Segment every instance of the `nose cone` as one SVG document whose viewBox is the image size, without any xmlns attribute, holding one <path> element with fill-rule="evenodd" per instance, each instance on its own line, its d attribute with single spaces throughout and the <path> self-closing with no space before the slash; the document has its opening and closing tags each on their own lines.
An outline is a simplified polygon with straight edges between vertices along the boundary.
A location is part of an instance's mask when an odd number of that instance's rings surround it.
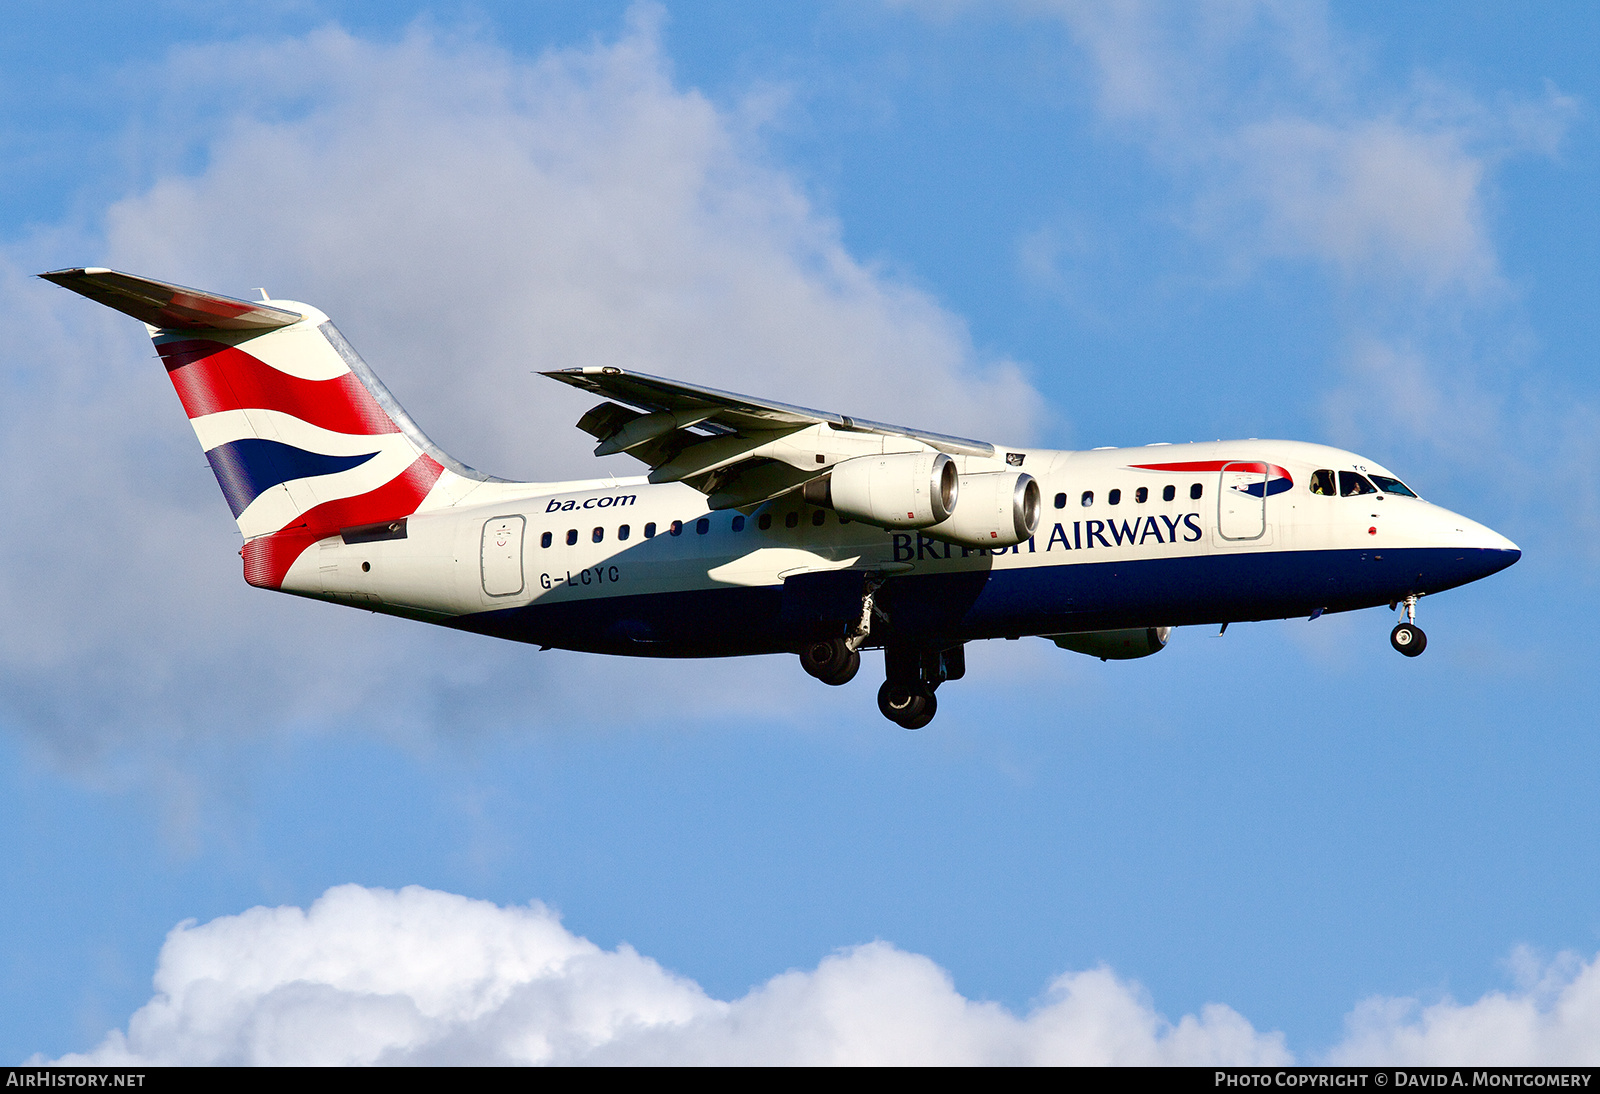
<svg viewBox="0 0 1600 1094">
<path fill-rule="evenodd" d="M 1440 510 L 1444 519 L 1440 528 L 1442 541 L 1450 546 L 1460 548 L 1463 553 L 1461 560 L 1472 573 L 1468 580 L 1474 580 L 1491 575 L 1512 565 L 1521 558 L 1521 550 L 1513 541 L 1486 526 L 1446 510 Z"/>
</svg>

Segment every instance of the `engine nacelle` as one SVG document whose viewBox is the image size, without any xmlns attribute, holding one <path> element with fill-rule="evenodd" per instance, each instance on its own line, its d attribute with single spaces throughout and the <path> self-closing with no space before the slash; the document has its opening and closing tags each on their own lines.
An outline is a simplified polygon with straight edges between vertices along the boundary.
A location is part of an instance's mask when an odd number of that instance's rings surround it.
<svg viewBox="0 0 1600 1094">
<path fill-rule="evenodd" d="M 1171 627 L 1149 627 L 1118 630 L 1074 633 L 1048 636 L 1058 647 L 1107 660 L 1132 659 L 1151 655 L 1165 648 Z"/>
<path fill-rule="evenodd" d="M 960 477 L 951 458 L 943 453 L 924 451 L 852 458 L 834 465 L 828 474 L 805 485 L 801 494 L 807 502 L 831 508 L 852 519 L 888 528 L 924 528 L 947 520 L 956 508 Z"/>
<path fill-rule="evenodd" d="M 1041 508 L 1039 486 L 1032 476 L 1023 472 L 1001 471 L 960 475 L 960 504 L 950 518 L 929 529 L 929 535 L 965 546 L 988 548 L 1005 548 L 1023 542 L 1032 536 L 1038 527 Z"/>
</svg>

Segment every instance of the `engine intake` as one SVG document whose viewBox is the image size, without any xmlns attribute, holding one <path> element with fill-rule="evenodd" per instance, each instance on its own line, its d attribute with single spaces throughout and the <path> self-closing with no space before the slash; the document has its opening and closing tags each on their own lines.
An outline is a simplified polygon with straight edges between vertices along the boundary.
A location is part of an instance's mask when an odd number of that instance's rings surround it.
<svg viewBox="0 0 1600 1094">
<path fill-rule="evenodd" d="M 947 520 L 955 510 L 961 479 L 951 458 L 943 453 L 926 451 L 851 458 L 835 465 L 829 473 L 804 485 L 802 495 L 808 503 L 831 508 L 853 519 L 888 528 L 925 528 Z"/>
<path fill-rule="evenodd" d="M 960 506 L 949 518 L 928 530 L 929 535 L 965 546 L 989 548 L 1009 547 L 1029 539 L 1038 527 L 1041 507 L 1039 486 L 1032 476 L 1024 472 L 1002 471 L 960 475 Z"/>
</svg>

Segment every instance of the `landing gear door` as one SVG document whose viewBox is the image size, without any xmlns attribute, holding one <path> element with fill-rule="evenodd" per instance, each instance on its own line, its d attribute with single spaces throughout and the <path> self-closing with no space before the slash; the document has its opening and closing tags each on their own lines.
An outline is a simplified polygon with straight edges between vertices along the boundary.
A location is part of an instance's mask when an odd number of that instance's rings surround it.
<svg viewBox="0 0 1600 1094">
<path fill-rule="evenodd" d="M 1218 496 L 1218 533 L 1224 540 L 1243 541 L 1261 539 L 1266 529 L 1266 503 L 1269 466 L 1261 462 L 1238 462 L 1225 465 L 1221 472 Z"/>
<path fill-rule="evenodd" d="M 481 568 L 483 591 L 491 597 L 506 597 L 522 593 L 524 586 L 523 561 L 523 544 L 525 518 L 519 514 L 491 518 L 483 527 L 481 546 Z"/>
</svg>

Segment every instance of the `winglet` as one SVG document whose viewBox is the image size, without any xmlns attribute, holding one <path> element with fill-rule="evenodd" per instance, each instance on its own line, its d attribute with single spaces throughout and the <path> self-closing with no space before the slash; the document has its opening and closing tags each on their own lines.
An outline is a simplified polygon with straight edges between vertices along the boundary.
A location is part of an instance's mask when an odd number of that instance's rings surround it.
<svg viewBox="0 0 1600 1094">
<path fill-rule="evenodd" d="M 74 268 L 41 273 L 40 277 L 158 328 L 182 330 L 268 330 L 288 326 L 303 318 L 297 312 L 135 276 L 103 268 Z"/>
</svg>

